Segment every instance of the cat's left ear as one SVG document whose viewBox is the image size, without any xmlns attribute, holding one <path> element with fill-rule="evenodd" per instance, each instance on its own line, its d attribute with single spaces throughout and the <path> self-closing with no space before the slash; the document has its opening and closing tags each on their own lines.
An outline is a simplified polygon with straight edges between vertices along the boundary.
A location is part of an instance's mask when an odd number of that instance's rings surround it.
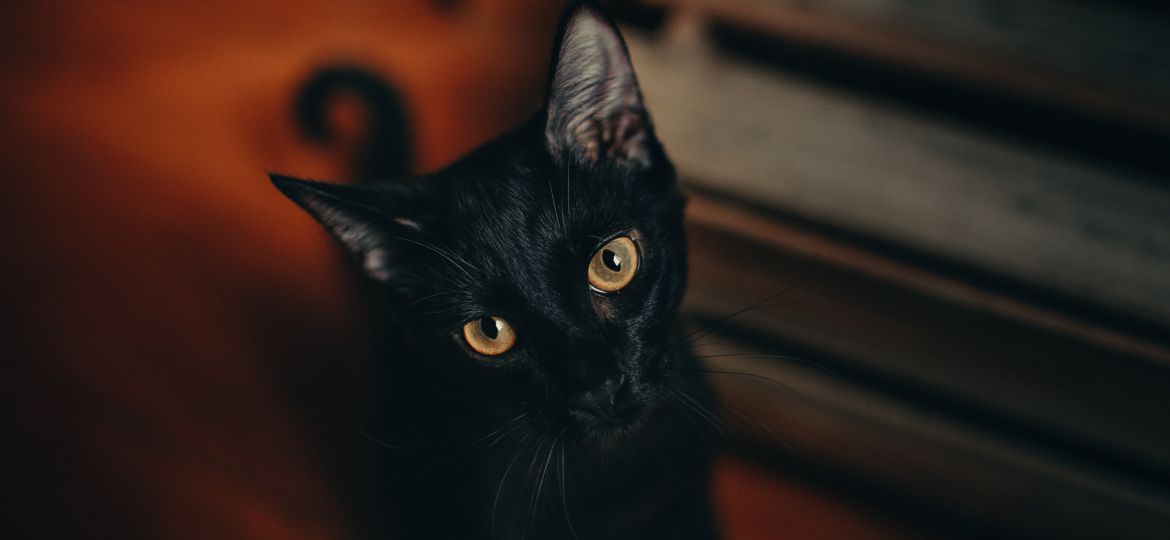
<svg viewBox="0 0 1170 540">
<path fill-rule="evenodd" d="M 580 2 L 571 7 L 562 22 L 553 60 L 545 107 L 546 121 L 545 132 L 548 148 L 557 161 L 572 157 L 592 162 L 603 160 L 614 161 L 634 167 L 649 167 L 654 156 L 655 141 L 652 128 L 624 42 L 614 24 L 590 2 Z"/>
<path fill-rule="evenodd" d="M 389 209 L 403 206 L 400 196 L 387 192 L 397 185 L 382 184 L 378 187 L 334 184 L 302 180 L 271 173 L 269 178 L 279 190 L 309 213 L 345 247 L 357 261 L 368 276 L 378 281 L 389 281 L 394 273 L 395 262 L 392 247 L 396 240 L 421 230 L 420 222 Z"/>
</svg>

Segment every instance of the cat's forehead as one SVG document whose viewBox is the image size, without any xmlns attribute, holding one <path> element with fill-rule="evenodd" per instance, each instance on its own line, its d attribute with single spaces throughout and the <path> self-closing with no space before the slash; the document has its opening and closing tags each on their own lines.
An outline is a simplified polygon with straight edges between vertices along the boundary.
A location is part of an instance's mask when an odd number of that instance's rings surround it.
<svg viewBox="0 0 1170 540">
<path fill-rule="evenodd" d="M 521 130 L 482 147 L 440 174 L 443 193 L 440 198 L 441 214 L 436 221 L 447 241 L 458 246 L 462 256 L 516 274 L 549 271 L 549 267 L 565 260 L 575 261 L 602 241 L 626 228 L 645 226 L 653 228 L 666 217 L 657 211 L 673 199 L 670 191 L 651 189 L 637 172 L 608 164 L 557 164 L 541 146 L 532 142 L 538 138 Z"/>
<path fill-rule="evenodd" d="M 446 213 L 440 220 L 445 243 L 449 245 L 463 258 L 475 263 L 480 270 L 472 287 L 486 287 L 488 283 L 514 283 L 528 289 L 551 285 L 555 277 L 573 271 L 601 240 L 618 232 L 624 223 L 635 223 L 636 213 L 606 200 L 599 200 L 602 179 L 579 170 L 566 172 L 552 167 L 512 167 L 506 169 L 481 171 L 474 176 L 459 178 L 449 191 Z"/>
<path fill-rule="evenodd" d="M 506 159 L 477 161 L 475 171 L 456 171 L 448 181 L 447 198 L 455 203 L 449 206 L 448 219 L 461 224 L 461 234 L 475 235 L 479 233 L 497 235 L 502 232 L 526 235 L 547 236 L 551 233 L 566 232 L 568 224 L 587 225 L 599 221 L 612 220 L 613 216 L 629 210 L 623 203 L 631 198 L 645 198 L 638 192 L 636 183 L 630 182 L 627 173 L 603 167 L 557 166 L 547 156 L 525 151 L 501 152 Z"/>
</svg>

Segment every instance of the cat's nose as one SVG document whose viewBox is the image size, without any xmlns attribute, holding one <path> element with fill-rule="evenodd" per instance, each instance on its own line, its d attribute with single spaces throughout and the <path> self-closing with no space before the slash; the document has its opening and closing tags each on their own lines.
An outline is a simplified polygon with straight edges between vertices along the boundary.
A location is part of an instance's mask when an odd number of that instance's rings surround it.
<svg viewBox="0 0 1170 540">
<path fill-rule="evenodd" d="M 575 408 L 590 415 L 601 418 L 612 418 L 621 408 L 626 388 L 626 378 L 624 374 L 618 377 L 606 379 L 603 383 L 592 389 L 580 393 L 575 396 L 572 403 Z"/>
</svg>

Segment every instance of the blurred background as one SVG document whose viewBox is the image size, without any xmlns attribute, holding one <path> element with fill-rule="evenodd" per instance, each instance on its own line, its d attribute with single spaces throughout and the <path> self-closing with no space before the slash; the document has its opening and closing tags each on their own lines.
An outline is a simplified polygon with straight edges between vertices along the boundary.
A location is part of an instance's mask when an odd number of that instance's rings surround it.
<svg viewBox="0 0 1170 540">
<path fill-rule="evenodd" d="M 699 344 L 729 415 L 716 489 L 727 538 L 1170 538 L 1170 7 L 1154 0 L 639 0 L 607 3 L 623 28 L 652 116 L 688 191 L 692 266 L 685 317 L 708 334 Z M 290 115 L 296 90 L 316 69 L 340 62 L 365 66 L 393 82 L 408 105 L 417 171 L 431 171 L 523 120 L 539 107 L 560 2 L 532 0 L 354 2 L 5 2 L 0 9 L 0 220 L 2 296 L 3 517 L 17 536 L 334 538 L 363 536 L 348 487 L 377 450 L 359 445 L 331 405 L 338 393 L 356 394 L 377 333 L 359 280 L 324 233 L 269 185 L 264 171 L 348 180 L 354 141 L 318 146 L 299 136 Z M 343 102 L 335 115 L 361 134 L 362 108 Z"/>
</svg>

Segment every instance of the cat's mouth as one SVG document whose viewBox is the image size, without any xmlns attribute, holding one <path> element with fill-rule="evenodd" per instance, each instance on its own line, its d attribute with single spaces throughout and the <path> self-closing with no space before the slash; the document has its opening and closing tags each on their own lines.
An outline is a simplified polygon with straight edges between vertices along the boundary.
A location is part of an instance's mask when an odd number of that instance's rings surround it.
<svg viewBox="0 0 1170 540">
<path fill-rule="evenodd" d="M 569 409 L 569 416 L 582 427 L 612 427 L 631 423 L 636 420 L 644 408 L 642 404 L 631 400 L 615 404 L 612 410 L 602 412 L 580 409 Z"/>
<path fill-rule="evenodd" d="M 581 440 L 586 443 L 612 443 L 628 437 L 635 433 L 645 418 L 649 407 L 642 400 L 630 399 L 615 403 L 612 409 L 602 412 L 592 410 L 568 409 L 568 417 L 581 436 Z"/>
</svg>

